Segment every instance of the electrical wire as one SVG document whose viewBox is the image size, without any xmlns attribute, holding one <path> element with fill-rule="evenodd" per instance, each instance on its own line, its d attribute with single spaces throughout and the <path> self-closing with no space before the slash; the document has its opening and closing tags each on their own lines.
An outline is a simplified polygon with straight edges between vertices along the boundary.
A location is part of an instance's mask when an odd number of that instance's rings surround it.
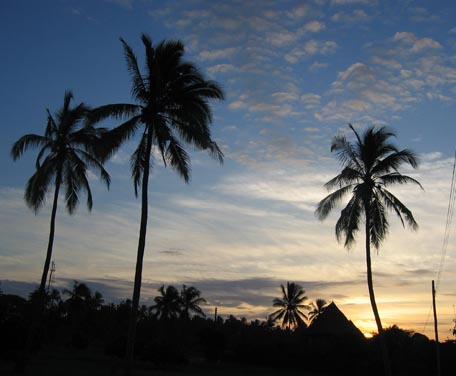
<svg viewBox="0 0 456 376">
<path fill-rule="evenodd" d="M 442 274 L 444 269 L 445 260 L 450 236 L 456 198 L 456 179 L 455 175 L 456 169 L 456 149 L 455 154 L 453 168 L 452 179 L 449 198 L 444 236 L 442 248 L 442 254 L 440 260 L 439 267 L 436 278 L 435 289 L 435 294 L 438 291 Z M 432 309 L 432 305 L 431 305 L 426 321 L 424 325 L 423 332 L 425 332 L 429 321 Z"/>
</svg>

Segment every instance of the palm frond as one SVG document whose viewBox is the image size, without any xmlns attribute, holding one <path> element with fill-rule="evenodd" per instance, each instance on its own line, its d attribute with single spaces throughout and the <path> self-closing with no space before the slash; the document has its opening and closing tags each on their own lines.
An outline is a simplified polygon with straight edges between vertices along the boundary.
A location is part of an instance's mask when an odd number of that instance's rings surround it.
<svg viewBox="0 0 456 376">
<path fill-rule="evenodd" d="M 351 167 L 344 167 L 340 174 L 326 183 L 324 187 L 329 190 L 337 186 L 342 187 L 346 185 L 352 185 L 355 183 L 361 182 L 363 178 L 362 172 L 355 169 Z"/>
<path fill-rule="evenodd" d="M 54 159 L 51 157 L 47 157 L 42 164 L 29 179 L 26 185 L 24 196 L 27 206 L 34 210 L 36 214 L 41 207 L 45 204 L 47 192 L 52 179 L 59 172 L 54 169 Z"/>
<path fill-rule="evenodd" d="M 407 149 L 405 149 L 400 151 L 394 152 L 378 162 L 372 169 L 372 174 L 376 175 L 380 175 L 391 172 L 392 170 L 397 171 L 400 166 L 405 163 L 409 164 L 414 168 L 418 168 L 419 160 L 415 153 Z"/>
<path fill-rule="evenodd" d="M 191 169 L 190 160 L 189 156 L 182 145 L 173 137 L 171 136 L 167 145 L 165 153 L 165 158 L 168 163 L 173 167 L 184 180 L 187 184 L 189 182 Z"/>
<path fill-rule="evenodd" d="M 109 190 L 111 180 L 109 173 L 106 170 L 101 162 L 90 153 L 84 150 L 77 150 L 77 154 L 78 153 L 82 156 L 89 167 L 95 170 L 99 173 L 100 178 L 106 185 Z"/>
<path fill-rule="evenodd" d="M 141 111 L 141 106 L 134 104 L 127 104 L 124 103 L 120 104 L 111 104 L 98 107 L 91 110 L 87 115 L 86 123 L 92 125 L 108 118 L 119 119 L 126 119 L 131 117 L 135 117 L 139 115 Z"/>
<path fill-rule="evenodd" d="M 55 142 L 51 141 L 48 142 L 48 143 L 41 148 L 37 156 L 35 161 L 35 165 L 36 169 L 39 169 L 41 165 L 41 161 L 45 154 L 48 153 L 50 154 L 54 148 L 55 146 Z"/>
<path fill-rule="evenodd" d="M 376 192 L 374 192 L 373 197 L 369 210 L 370 221 L 369 222 L 370 226 L 369 228 L 370 242 L 378 250 L 382 242 L 386 236 L 389 230 L 389 223 L 387 219 L 385 208 L 381 200 Z"/>
<path fill-rule="evenodd" d="M 122 124 L 115 128 L 107 132 L 99 138 L 95 147 L 97 157 L 104 161 L 115 153 L 123 143 L 132 137 L 138 129 L 141 118 L 139 115 L 131 118 Z"/>
<path fill-rule="evenodd" d="M 49 110 L 50 109 L 47 109 L 48 119 L 46 128 L 45 133 L 45 137 L 50 138 L 52 138 L 52 135 L 56 132 L 58 128 L 56 123 L 52 115 Z"/>
<path fill-rule="evenodd" d="M 134 184 L 134 188 L 135 196 L 138 197 L 138 189 L 141 185 L 144 169 L 146 163 L 147 157 L 147 132 L 145 131 L 142 136 L 140 141 L 135 151 L 132 155 L 130 161 L 130 165 Z"/>
<path fill-rule="evenodd" d="M 422 185 L 415 179 L 410 177 L 406 175 L 403 175 L 397 172 L 393 173 L 391 173 L 381 176 L 377 179 L 380 183 L 382 186 L 386 187 L 390 186 L 394 184 L 401 184 L 399 185 L 411 183 L 418 185 L 421 189 L 423 189 Z"/>
<path fill-rule="evenodd" d="M 87 118 L 90 108 L 81 103 L 72 109 L 65 112 L 61 114 L 61 118 L 59 121 L 59 132 L 68 135 L 74 133 L 77 128 L 80 127 L 80 123 Z"/>
<path fill-rule="evenodd" d="M 323 199 L 319 202 L 315 213 L 320 221 L 323 221 L 330 213 L 341 201 L 345 196 L 353 190 L 354 186 L 355 185 L 351 184 L 341 188 L 330 194 Z"/>
<path fill-rule="evenodd" d="M 132 85 L 131 92 L 133 97 L 137 99 L 141 102 L 145 102 L 147 99 L 147 88 L 139 68 L 136 56 L 133 51 L 131 47 L 127 44 L 123 38 L 119 38 L 122 44 L 124 49 L 124 53 L 128 69 L 131 75 L 132 81 Z"/>
<path fill-rule="evenodd" d="M 362 171 L 362 166 L 359 160 L 359 156 L 356 151 L 353 145 L 346 139 L 345 135 L 339 135 L 334 137 L 331 146 L 331 152 L 336 152 L 338 159 L 342 166 L 355 166 L 358 170 Z"/>
<path fill-rule="evenodd" d="M 40 146 L 45 147 L 50 140 L 46 137 L 34 134 L 28 134 L 23 136 L 13 144 L 11 151 L 11 156 L 13 159 L 15 161 L 22 156 L 24 152 L 30 148 Z"/>
<path fill-rule="evenodd" d="M 355 240 L 355 235 L 359 229 L 359 225 L 363 211 L 361 201 L 355 194 L 346 206 L 341 212 L 339 220 L 337 221 L 335 229 L 336 237 L 339 242 L 344 238 L 344 246 L 350 248 L 354 244 Z"/>
<path fill-rule="evenodd" d="M 81 181 L 78 180 L 74 170 L 73 171 L 73 166 L 70 161 L 66 160 L 64 166 L 63 170 L 62 183 L 65 187 L 65 205 L 67 210 L 70 215 L 73 213 L 79 202 L 79 195 L 78 195 L 80 187 Z"/>
<path fill-rule="evenodd" d="M 412 213 L 398 198 L 386 189 L 379 189 L 380 199 L 384 202 L 387 207 L 395 212 L 401 220 L 404 225 L 403 217 L 408 225 L 411 229 L 416 230 L 418 229 L 418 225 L 414 218 Z"/>
</svg>

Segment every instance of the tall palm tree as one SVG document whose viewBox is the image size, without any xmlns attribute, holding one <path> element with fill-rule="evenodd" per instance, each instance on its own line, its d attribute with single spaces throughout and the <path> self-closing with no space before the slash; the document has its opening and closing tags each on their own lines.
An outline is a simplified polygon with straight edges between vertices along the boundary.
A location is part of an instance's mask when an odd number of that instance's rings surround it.
<svg viewBox="0 0 456 376">
<path fill-rule="evenodd" d="M 178 291 L 175 287 L 170 285 L 165 289 L 163 284 L 158 290 L 160 295 L 154 298 L 155 305 L 152 306 L 152 310 L 155 311 L 155 316 L 159 318 L 164 321 L 177 318 L 181 310 L 181 303 L 180 296 Z"/>
<path fill-rule="evenodd" d="M 206 303 L 205 299 L 201 297 L 201 292 L 196 288 L 191 286 L 187 288 L 184 284 L 181 293 L 180 297 L 181 303 L 181 317 L 188 321 L 191 311 L 204 317 L 206 316 L 202 309 L 201 310 L 200 304 Z"/>
<path fill-rule="evenodd" d="M 273 303 L 273 307 L 279 307 L 279 309 L 271 314 L 270 317 L 273 321 L 282 321 L 282 327 L 287 327 L 287 328 L 300 326 L 305 324 L 306 316 L 301 310 L 303 309 L 307 310 L 311 307 L 303 303 L 308 299 L 305 295 L 305 290 L 299 285 L 293 282 L 287 282 L 286 290 L 282 284 L 281 286 L 282 294 L 282 298 L 274 298 Z"/>
<path fill-rule="evenodd" d="M 54 116 L 47 110 L 48 115 L 47 124 L 44 135 L 30 134 L 25 135 L 15 142 L 11 151 L 12 159 L 17 160 L 28 148 L 40 147 L 36 160 L 36 170 L 27 183 L 25 191 L 25 200 L 28 206 L 37 213 L 45 203 L 47 193 L 54 184 L 54 193 L 50 224 L 50 230 L 46 257 L 39 289 L 40 293 L 44 295 L 53 249 L 56 216 L 58 199 L 61 188 L 65 190 L 65 204 L 70 216 L 78 206 L 80 190 L 84 191 L 87 195 L 87 206 L 90 212 L 93 204 L 91 192 L 87 176 L 89 169 L 96 170 L 109 189 L 110 178 L 99 159 L 95 156 L 93 146 L 105 130 L 101 128 L 95 128 L 90 125 L 83 125 L 83 120 L 90 109 L 82 103 L 71 109 L 70 104 L 73 96 L 71 91 L 65 91 L 63 107 Z"/>
<path fill-rule="evenodd" d="M 344 197 L 351 195 L 348 203 L 342 211 L 335 228 L 336 236 L 338 241 L 344 240 L 344 245 L 349 248 L 355 241 L 355 236 L 364 220 L 367 273 L 367 281 L 370 300 L 381 341 L 385 373 L 390 374 L 389 360 L 385 342 L 383 338 L 383 329 L 375 299 L 371 263 L 371 245 L 378 249 L 388 233 L 389 227 L 387 212 L 392 210 L 399 218 L 403 226 L 407 225 L 414 229 L 419 228 L 411 211 L 392 193 L 388 189 L 391 185 L 413 183 L 422 188 L 420 183 L 411 177 L 402 174 L 397 170 L 404 164 L 408 164 L 414 168 L 418 168 L 418 159 L 414 152 L 407 149 L 400 150 L 390 141 L 390 137 L 395 137 L 395 133 L 385 127 L 376 128 L 370 126 L 361 137 L 353 126 L 349 125 L 356 138 L 355 143 L 349 142 L 343 134 L 334 137 L 331 147 L 331 152 L 336 152 L 343 169 L 338 175 L 324 185 L 328 190 L 337 189 L 319 202 L 316 213 L 320 220 L 324 220 L 328 215 Z"/>
<path fill-rule="evenodd" d="M 153 155 L 152 151 L 156 151 L 161 157 L 165 166 L 170 165 L 188 184 L 190 177 L 190 157 L 184 149 L 184 142 L 198 149 L 208 151 L 211 156 L 223 163 L 223 155 L 217 144 L 212 140 L 209 126 L 212 121 L 212 113 L 208 101 L 212 99 L 223 99 L 223 92 L 217 83 L 205 79 L 200 71 L 193 64 L 183 60 L 184 46 L 180 41 L 163 41 L 154 46 L 149 36 L 142 34 L 142 39 L 145 49 L 146 61 L 144 74 L 140 71 L 136 57 L 131 47 L 121 38 L 127 64 L 132 80 L 131 92 L 136 104 L 114 104 L 102 106 L 92 112 L 91 121 L 97 122 L 109 117 L 127 120 L 108 133 L 102 143 L 104 149 L 99 152 L 106 158 L 117 150 L 122 143 L 140 132 L 140 141 L 131 158 L 131 168 L 136 196 L 141 186 L 141 216 L 132 305 L 132 312 L 129 327 L 126 356 L 127 360 L 127 374 L 130 370 L 133 358 L 134 342 L 140 294 L 148 215 L 148 190 L 149 176 Z"/>
<path fill-rule="evenodd" d="M 317 299 L 314 304 L 313 302 L 310 304 L 311 308 L 308 315 L 309 322 L 312 322 L 323 313 L 326 308 L 327 304 L 326 300 L 322 299 Z"/>
</svg>

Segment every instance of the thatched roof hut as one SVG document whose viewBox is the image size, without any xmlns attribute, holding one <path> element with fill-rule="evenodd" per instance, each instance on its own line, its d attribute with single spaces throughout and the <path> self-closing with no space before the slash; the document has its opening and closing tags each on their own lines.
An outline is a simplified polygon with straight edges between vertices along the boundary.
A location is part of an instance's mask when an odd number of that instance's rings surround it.
<svg viewBox="0 0 456 376">
<path fill-rule="evenodd" d="M 311 324 L 308 329 L 308 335 L 314 337 L 342 337 L 346 338 L 349 337 L 353 339 L 366 339 L 362 333 L 339 309 L 333 301 L 325 309 Z"/>
</svg>

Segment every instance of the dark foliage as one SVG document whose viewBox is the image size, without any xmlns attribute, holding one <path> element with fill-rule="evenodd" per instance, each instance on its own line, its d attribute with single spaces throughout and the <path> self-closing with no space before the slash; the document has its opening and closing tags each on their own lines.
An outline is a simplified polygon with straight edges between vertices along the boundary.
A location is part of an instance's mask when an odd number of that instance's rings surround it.
<svg viewBox="0 0 456 376">
<path fill-rule="evenodd" d="M 187 318 L 178 315 L 163 321 L 148 308 L 144 305 L 140 310 L 135 348 L 135 358 L 161 368 L 202 364 L 212 367 L 223 365 L 236 364 L 274 369 L 306 370 L 318 373 L 344 375 L 382 375 L 382 363 L 377 336 L 369 340 L 337 333 L 315 335 L 310 328 L 300 327 L 293 331 L 272 326 L 268 320 L 256 320 L 251 322 L 231 316 L 223 319 L 219 316 L 217 321 L 197 315 Z M 34 348 L 66 348 L 74 352 L 89 352 L 97 349 L 112 358 L 113 364 L 125 354 L 126 334 L 132 302 L 128 300 L 117 304 L 93 304 L 94 297 L 101 299 L 100 293 L 94 293 L 86 285 L 75 282 L 72 290 L 63 295 L 65 299 L 58 299 L 55 292 L 47 294 L 44 330 Z M 396 375 L 427 375 L 435 373 L 435 344 L 422 335 L 393 326 L 384 331 L 391 360 L 392 372 Z M 32 309 L 34 293 L 28 300 L 12 295 L 0 295 L 0 355 L 2 363 L 15 362 L 23 347 Z M 456 344 L 453 340 L 441 344 L 443 375 L 452 375 L 454 359 L 456 355 Z M 74 305 L 75 300 L 83 303 Z"/>
</svg>

